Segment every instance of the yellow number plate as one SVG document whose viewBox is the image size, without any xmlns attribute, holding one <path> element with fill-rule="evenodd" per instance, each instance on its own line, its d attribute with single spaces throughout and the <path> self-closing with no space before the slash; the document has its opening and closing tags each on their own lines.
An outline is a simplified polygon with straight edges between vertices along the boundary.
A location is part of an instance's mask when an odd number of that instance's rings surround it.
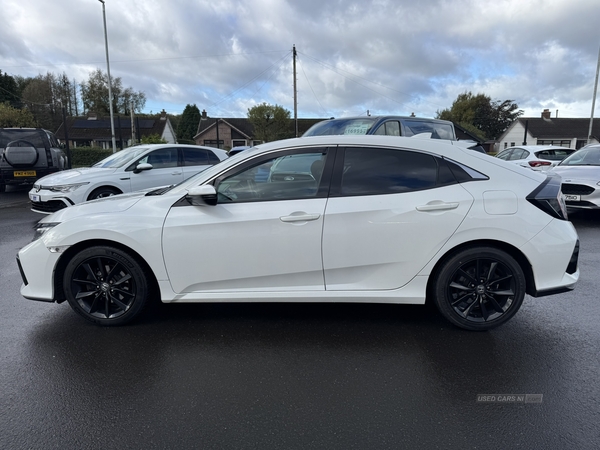
<svg viewBox="0 0 600 450">
<path fill-rule="evenodd" d="M 14 177 L 27 177 L 36 176 L 36 172 L 35 170 L 31 170 L 29 171 L 14 171 Z"/>
</svg>

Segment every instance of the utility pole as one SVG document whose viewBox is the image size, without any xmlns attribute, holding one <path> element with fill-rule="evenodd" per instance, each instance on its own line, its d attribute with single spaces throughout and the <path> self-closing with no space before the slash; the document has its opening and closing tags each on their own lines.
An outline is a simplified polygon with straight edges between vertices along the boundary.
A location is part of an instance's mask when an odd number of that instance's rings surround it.
<svg viewBox="0 0 600 450">
<path fill-rule="evenodd" d="M 295 133 L 295 137 L 298 137 L 298 128 L 297 105 L 297 91 L 296 68 L 296 58 L 297 56 L 295 44 L 293 46 L 293 78 L 294 100 L 294 111 Z"/>
<path fill-rule="evenodd" d="M 134 118 L 133 101 L 131 101 L 130 104 L 131 127 L 132 136 L 131 137 L 131 143 L 132 147 L 136 142 L 135 138 L 136 134 Z"/>
<path fill-rule="evenodd" d="M 109 57 L 108 45 L 107 30 L 106 22 L 105 5 L 105 0 L 97 0 L 102 3 L 102 7 L 104 27 L 105 44 L 107 67 L 109 102 L 109 108 L 111 128 L 112 143 L 112 147 L 113 153 L 116 153 L 116 144 L 114 124 L 113 105 L 112 88 L 112 84 L 110 72 Z"/>
<path fill-rule="evenodd" d="M 595 105 L 595 101 L 597 93 L 598 82 L 600 69 L 600 48 L 599 48 L 597 68 L 595 78 L 594 90 L 593 95 L 591 112 L 589 128 L 588 135 L 588 144 L 591 143 L 592 135 L 592 130 L 594 114 Z"/>
</svg>

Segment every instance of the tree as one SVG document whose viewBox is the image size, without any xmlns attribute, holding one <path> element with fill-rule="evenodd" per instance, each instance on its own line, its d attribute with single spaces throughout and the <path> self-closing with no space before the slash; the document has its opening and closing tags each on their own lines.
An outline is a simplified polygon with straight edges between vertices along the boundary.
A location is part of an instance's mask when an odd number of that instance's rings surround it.
<svg viewBox="0 0 600 450">
<path fill-rule="evenodd" d="M 141 140 L 141 144 L 165 144 L 168 142 L 158 134 L 150 134 L 152 135 L 142 136 Z"/>
<path fill-rule="evenodd" d="M 291 113 L 280 105 L 271 105 L 263 103 L 248 109 L 248 119 L 254 128 L 254 139 L 266 142 L 282 139 L 289 137 L 289 133 L 291 120 Z"/>
<path fill-rule="evenodd" d="M 7 127 L 5 128 L 16 127 L 36 127 L 36 122 L 31 112 L 26 109 L 18 109 L 11 106 L 9 102 L 0 103 L 0 128 Z"/>
<path fill-rule="evenodd" d="M 97 69 L 90 74 L 88 81 L 81 83 L 81 98 L 85 110 L 94 112 L 100 115 L 105 115 L 109 114 L 108 76 L 101 69 Z M 142 91 L 136 92 L 131 87 L 123 88 L 122 82 L 120 77 L 112 78 L 111 88 L 113 97 L 113 112 L 116 114 L 122 114 L 126 115 L 130 114 L 132 104 L 134 112 L 141 112 L 145 105 L 146 97 Z"/>
<path fill-rule="evenodd" d="M 191 105 L 187 104 L 182 114 L 177 127 L 177 140 L 181 143 L 193 143 L 193 138 L 196 134 L 200 119 L 200 112 L 198 108 L 195 104 Z"/>
<path fill-rule="evenodd" d="M 17 85 L 16 80 L 11 76 L 6 73 L 3 74 L 0 69 L 0 103 L 8 102 L 11 106 L 16 107 L 20 107 L 20 103 L 19 96 L 20 92 Z"/>
<path fill-rule="evenodd" d="M 449 109 L 445 109 L 437 112 L 436 118 L 452 121 L 483 139 L 496 139 L 504 132 L 513 121 L 523 114 L 523 111 L 518 109 L 518 105 L 512 100 L 497 101 L 492 101 L 490 97 L 484 94 L 480 94 L 474 95 L 470 92 L 460 93 Z"/>
</svg>

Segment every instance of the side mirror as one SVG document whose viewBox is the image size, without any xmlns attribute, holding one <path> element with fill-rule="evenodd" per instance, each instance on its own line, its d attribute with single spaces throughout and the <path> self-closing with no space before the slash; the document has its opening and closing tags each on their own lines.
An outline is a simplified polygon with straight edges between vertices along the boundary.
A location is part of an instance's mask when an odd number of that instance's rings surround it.
<svg viewBox="0 0 600 450">
<path fill-rule="evenodd" d="M 188 193 L 185 198 L 191 205 L 198 206 L 204 206 L 209 205 L 213 206 L 217 204 L 217 194 L 214 186 L 210 185 L 203 185 L 194 187 L 188 190 Z"/>
<path fill-rule="evenodd" d="M 135 173 L 139 173 L 143 171 L 152 169 L 153 167 L 151 164 L 147 163 L 141 163 L 140 165 L 139 163 L 133 171 Z"/>
</svg>

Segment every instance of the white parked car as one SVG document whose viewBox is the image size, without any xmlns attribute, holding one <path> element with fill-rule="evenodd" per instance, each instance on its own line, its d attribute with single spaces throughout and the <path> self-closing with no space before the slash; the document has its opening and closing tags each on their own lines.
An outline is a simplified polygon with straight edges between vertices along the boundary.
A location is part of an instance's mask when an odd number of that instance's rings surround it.
<svg viewBox="0 0 600 450">
<path fill-rule="evenodd" d="M 155 295 L 167 303 L 196 302 L 363 302 L 423 304 L 429 297 L 449 321 L 462 328 L 484 331 L 506 322 L 518 311 L 526 294 L 536 297 L 572 290 L 578 279 L 578 235 L 567 217 L 558 178 L 523 169 L 446 141 L 384 136 L 322 136 L 285 140 L 257 146 L 173 187 L 121 195 L 66 208 L 42 219 L 36 226 L 36 240 L 20 250 L 17 259 L 23 279 L 21 293 L 26 298 L 59 303 L 66 300 L 78 314 L 99 325 L 119 325 L 134 319 Z"/>
<path fill-rule="evenodd" d="M 532 146 L 526 146 L 510 147 L 500 152 L 495 157 L 537 171 L 546 171 L 557 165 L 564 159 L 576 151 L 575 149 L 558 146 L 530 145 Z"/>
<path fill-rule="evenodd" d="M 115 153 L 97 163 L 91 167 L 67 170 L 40 178 L 29 192 L 32 211 L 42 213 L 51 213 L 82 202 L 129 192 L 178 183 L 227 158 L 227 152 L 221 149 L 191 145 L 173 144 L 154 144 L 130 147 Z"/>
<path fill-rule="evenodd" d="M 564 160 L 558 165 L 553 168 L 552 172 L 562 177 L 562 191 L 567 207 L 572 210 L 595 209 L 600 209 L 600 144 L 591 144 L 584 147 Z"/>
</svg>

